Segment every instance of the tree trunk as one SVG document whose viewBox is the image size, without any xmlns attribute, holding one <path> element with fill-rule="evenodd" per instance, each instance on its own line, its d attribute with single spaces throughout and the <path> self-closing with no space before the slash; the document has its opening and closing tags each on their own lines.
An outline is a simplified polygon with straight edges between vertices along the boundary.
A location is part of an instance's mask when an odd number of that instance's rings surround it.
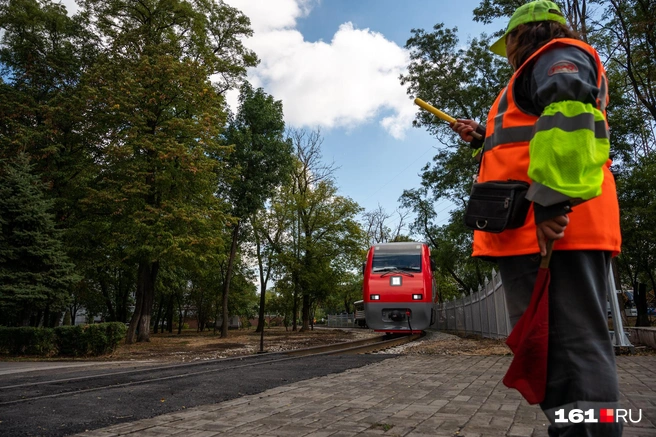
<svg viewBox="0 0 656 437">
<path fill-rule="evenodd" d="M 259 313 L 258 324 L 255 332 L 263 332 L 264 328 L 265 318 L 265 295 L 266 289 L 262 287 L 260 294 L 260 304 Z"/>
<path fill-rule="evenodd" d="M 310 304 L 310 297 L 309 297 L 306 292 L 303 297 L 302 314 L 302 326 L 300 330 L 300 332 L 304 332 L 308 330 L 309 330 L 309 326 Z"/>
<path fill-rule="evenodd" d="M 298 288 L 299 290 L 298 281 L 298 276 L 294 271 L 293 276 L 293 298 L 292 321 L 292 331 L 296 331 L 297 329 L 298 302 Z"/>
<path fill-rule="evenodd" d="M 76 316 L 78 309 L 77 305 L 71 305 L 70 307 L 69 305 L 69 310 L 71 317 L 71 326 L 74 326 L 76 323 Z"/>
<path fill-rule="evenodd" d="M 128 310 L 128 304 L 130 293 L 130 288 L 129 284 L 125 283 L 123 276 L 123 270 L 119 268 L 118 273 L 118 285 L 119 297 L 117 297 L 117 321 L 123 322 L 127 322 Z"/>
<path fill-rule="evenodd" d="M 167 324 L 168 332 L 171 333 L 173 332 L 174 309 L 174 307 L 173 296 L 169 296 L 169 299 L 167 307 Z"/>
<path fill-rule="evenodd" d="M 154 288 L 159 266 L 159 262 L 140 261 L 138 271 L 136 300 L 134 313 L 132 317 L 126 338 L 126 343 L 130 344 L 134 342 L 136 337 L 136 342 L 146 342 L 150 341 L 149 335 L 150 333 L 150 325 L 154 295 Z"/>
<path fill-rule="evenodd" d="M 133 344 L 136 340 L 136 334 L 137 328 L 141 315 L 143 304 L 144 296 L 143 289 L 143 285 L 141 281 L 137 281 L 137 287 L 135 295 L 135 308 L 129 324 L 129 326 L 126 335 L 126 344 Z M 141 275 L 139 271 L 139 278 Z"/>
<path fill-rule="evenodd" d="M 204 291 L 202 291 L 200 301 L 198 304 L 198 308 L 196 312 L 197 324 L 197 332 L 203 332 L 204 328 L 204 316 L 202 308 L 203 308 L 204 298 Z"/>
<path fill-rule="evenodd" d="M 259 236 L 255 231 L 256 247 L 256 252 L 258 261 L 260 281 L 260 304 L 259 311 L 258 324 L 255 332 L 259 333 L 263 333 L 265 324 L 265 298 L 266 290 L 269 276 L 270 268 L 267 272 L 265 277 L 264 272 L 264 268 L 262 260 L 261 248 Z"/>
<path fill-rule="evenodd" d="M 162 295 L 158 304 L 158 308 L 156 313 L 155 320 L 153 326 L 153 333 L 156 334 L 158 333 L 159 325 L 161 318 L 163 303 L 164 296 Z"/>
<path fill-rule="evenodd" d="M 223 292 L 223 308 L 221 332 L 221 338 L 227 338 L 228 334 L 228 296 L 230 284 L 234 262 L 236 255 L 237 243 L 241 221 L 237 221 L 233 230 L 231 249 L 227 269 Z"/>
<path fill-rule="evenodd" d="M 634 290 L 634 302 L 636 307 L 637 315 L 635 326 L 638 327 L 648 327 L 650 326 L 648 314 L 647 309 L 647 286 L 643 283 L 639 283 Z"/>
<path fill-rule="evenodd" d="M 312 303 L 310 312 L 309 317 L 310 330 L 313 330 L 314 328 L 314 316 L 315 312 L 314 303 Z"/>
<path fill-rule="evenodd" d="M 109 321 L 117 321 L 116 314 L 111 298 L 109 291 L 108 281 L 107 280 L 102 273 L 102 269 L 98 266 L 97 272 L 100 279 L 98 281 L 104 301 L 108 311 L 109 315 Z"/>
<path fill-rule="evenodd" d="M 221 298 L 221 303 L 219 303 L 218 299 L 214 299 L 213 309 L 213 321 L 214 319 L 213 328 L 213 335 L 216 335 L 217 329 L 217 324 L 219 317 L 219 307 L 221 307 L 221 311 L 223 311 L 223 301 Z"/>
<path fill-rule="evenodd" d="M 138 279 L 144 282 L 143 290 L 144 294 L 144 298 L 137 340 L 139 342 L 146 342 L 150 341 L 150 323 L 155 292 L 155 283 L 159 266 L 158 262 L 148 262 L 144 263 L 143 276 Z"/>
<path fill-rule="evenodd" d="M 182 298 L 178 296 L 178 330 L 177 334 L 179 335 L 181 334 L 184 321 L 183 311 L 182 306 Z"/>
</svg>

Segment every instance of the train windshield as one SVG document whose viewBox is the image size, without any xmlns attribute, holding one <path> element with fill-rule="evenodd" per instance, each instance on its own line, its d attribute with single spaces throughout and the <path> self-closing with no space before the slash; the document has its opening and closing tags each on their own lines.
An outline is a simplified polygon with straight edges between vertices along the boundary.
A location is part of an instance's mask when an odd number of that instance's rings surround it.
<svg viewBox="0 0 656 437">
<path fill-rule="evenodd" d="M 379 273 L 394 271 L 422 272 L 421 245 L 415 244 L 409 244 L 397 245 L 388 245 L 375 246 L 372 265 L 372 273 L 380 272 Z"/>
</svg>

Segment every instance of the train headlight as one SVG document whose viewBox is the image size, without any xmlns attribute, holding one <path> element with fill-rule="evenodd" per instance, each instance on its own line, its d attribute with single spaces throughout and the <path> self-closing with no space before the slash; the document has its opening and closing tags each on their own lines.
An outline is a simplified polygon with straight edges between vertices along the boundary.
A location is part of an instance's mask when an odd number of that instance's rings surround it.
<svg viewBox="0 0 656 437">
<path fill-rule="evenodd" d="M 412 297 L 413 300 L 422 300 L 423 296 L 422 294 L 413 294 Z"/>
<path fill-rule="evenodd" d="M 370 300 L 380 300 L 380 295 L 376 294 L 371 294 L 370 296 Z"/>
</svg>

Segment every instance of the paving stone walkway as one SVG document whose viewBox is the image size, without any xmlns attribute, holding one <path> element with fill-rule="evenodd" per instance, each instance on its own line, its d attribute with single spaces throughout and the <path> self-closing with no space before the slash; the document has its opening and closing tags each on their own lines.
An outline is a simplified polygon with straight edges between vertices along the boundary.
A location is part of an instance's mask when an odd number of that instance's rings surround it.
<svg viewBox="0 0 656 437">
<path fill-rule="evenodd" d="M 501 381 L 511 360 L 510 356 L 439 356 L 404 355 L 342 373 L 298 382 L 234 400 L 78 434 L 85 437 L 150 436 L 212 437 L 217 436 L 244 437 L 263 436 L 298 437 L 366 437 L 383 436 L 414 437 L 467 436 L 505 436 L 528 437 L 547 436 L 547 422 L 538 406 L 528 405 L 517 392 L 506 388 Z M 624 436 L 635 437 L 656 436 L 656 356 L 619 356 L 618 363 L 623 408 L 632 409 L 634 418 L 642 411 L 641 423 L 625 425 Z"/>
</svg>

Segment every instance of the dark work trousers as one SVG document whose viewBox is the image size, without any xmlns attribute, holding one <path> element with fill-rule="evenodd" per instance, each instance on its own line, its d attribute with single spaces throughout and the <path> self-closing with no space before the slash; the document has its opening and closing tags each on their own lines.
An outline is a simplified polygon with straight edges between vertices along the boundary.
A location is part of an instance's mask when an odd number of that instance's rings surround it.
<svg viewBox="0 0 656 437">
<path fill-rule="evenodd" d="M 554 251 L 550 263 L 551 280 L 549 290 L 549 342 L 546 396 L 540 406 L 551 422 L 548 436 L 622 436 L 622 423 L 571 424 L 555 422 L 558 413 L 567 420 L 572 409 L 594 410 L 594 417 L 599 418 L 599 408 L 618 408 L 619 392 L 614 350 L 611 341 L 608 327 L 607 304 L 608 277 L 611 257 L 609 252 L 595 251 Z M 536 255 L 501 257 L 497 260 L 505 293 L 511 326 L 515 325 L 529 304 L 539 266 L 540 256 Z"/>
</svg>

